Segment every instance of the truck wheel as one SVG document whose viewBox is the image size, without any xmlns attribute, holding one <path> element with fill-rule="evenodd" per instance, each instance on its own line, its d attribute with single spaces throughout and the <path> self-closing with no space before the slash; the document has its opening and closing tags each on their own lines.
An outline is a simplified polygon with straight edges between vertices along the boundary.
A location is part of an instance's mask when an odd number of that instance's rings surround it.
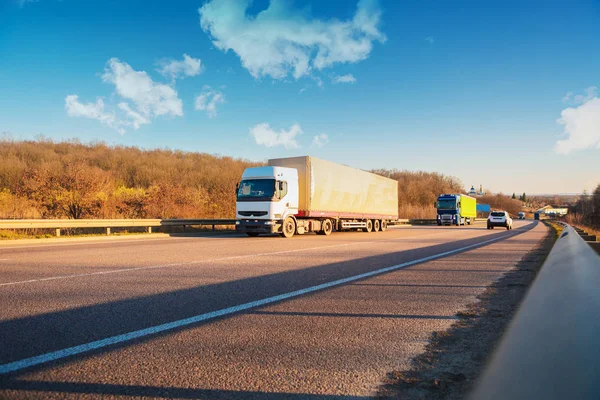
<svg viewBox="0 0 600 400">
<path fill-rule="evenodd" d="M 374 232 L 379 232 L 380 230 L 380 221 L 378 220 L 374 220 L 373 224 L 373 228 Z"/>
<path fill-rule="evenodd" d="M 247 236 L 252 237 L 257 237 L 259 234 L 255 232 L 247 232 Z"/>
<path fill-rule="evenodd" d="M 381 232 L 385 232 L 387 229 L 387 222 L 386 220 L 382 220 L 381 222 L 381 226 L 380 228 Z"/>
<path fill-rule="evenodd" d="M 288 216 L 289 217 L 286 217 L 283 223 L 281 236 L 285 237 L 286 238 L 291 238 L 294 234 L 296 230 L 296 224 L 293 218 Z"/>
<path fill-rule="evenodd" d="M 322 234 L 327 236 L 331 234 L 333 230 L 333 225 L 331 221 L 332 220 L 326 219 L 328 220 L 323 221 L 322 226 Z"/>
<path fill-rule="evenodd" d="M 367 220 L 366 222 L 366 226 L 365 231 L 368 232 L 372 232 L 373 228 L 373 225 L 372 220 Z"/>
</svg>

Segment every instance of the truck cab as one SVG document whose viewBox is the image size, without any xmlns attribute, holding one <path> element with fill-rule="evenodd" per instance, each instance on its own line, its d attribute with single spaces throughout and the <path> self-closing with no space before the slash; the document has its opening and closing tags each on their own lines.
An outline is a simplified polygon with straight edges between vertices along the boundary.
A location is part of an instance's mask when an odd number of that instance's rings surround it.
<svg viewBox="0 0 600 400">
<path fill-rule="evenodd" d="M 462 194 L 441 194 L 437 200 L 437 214 L 436 218 L 438 226 L 445 225 L 470 225 L 474 222 L 476 215 L 476 199 L 472 197 Z"/>
<path fill-rule="evenodd" d="M 298 215 L 298 171 L 293 168 L 270 166 L 261 167 L 247 168 L 242 175 L 242 179 L 237 188 L 236 209 L 236 216 L 237 220 L 236 231 L 252 236 L 257 236 L 262 233 L 274 233 L 281 232 L 282 221 L 289 215 Z"/>
</svg>

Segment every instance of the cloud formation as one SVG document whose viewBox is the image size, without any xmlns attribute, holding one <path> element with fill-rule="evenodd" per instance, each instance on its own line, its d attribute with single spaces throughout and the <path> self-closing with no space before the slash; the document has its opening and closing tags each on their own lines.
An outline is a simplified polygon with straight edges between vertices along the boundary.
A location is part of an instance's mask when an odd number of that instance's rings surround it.
<svg viewBox="0 0 600 400">
<path fill-rule="evenodd" d="M 572 92 L 568 92 L 562 99 L 563 103 L 569 103 L 567 104 L 577 105 L 585 103 L 590 100 L 597 96 L 598 87 L 594 86 L 591 86 L 585 89 L 585 94 L 576 95 Z"/>
<path fill-rule="evenodd" d="M 268 123 L 260 123 L 251 128 L 250 129 L 250 134 L 254 139 L 257 144 L 266 146 L 267 147 L 271 147 L 282 146 L 287 149 L 294 149 L 300 147 L 295 137 L 303 133 L 300 125 L 296 124 L 292 125 L 288 131 L 283 129 L 278 132 L 272 129 Z"/>
<path fill-rule="evenodd" d="M 312 146 L 320 148 L 323 147 L 329 143 L 329 140 L 328 135 L 324 134 L 317 135 L 313 137 Z"/>
<path fill-rule="evenodd" d="M 116 129 L 119 133 L 123 134 L 124 132 L 122 125 L 114 114 L 115 113 L 105 112 L 104 105 L 104 101 L 100 98 L 97 99 L 96 103 L 81 103 L 79 100 L 77 95 L 68 95 L 65 99 L 65 109 L 68 115 L 72 117 L 82 117 L 99 120 L 104 125 L 111 128 Z"/>
<path fill-rule="evenodd" d="M 166 59 L 159 62 L 160 67 L 158 70 L 162 75 L 173 80 L 190 76 L 198 76 L 202 71 L 202 65 L 201 60 L 192 57 L 186 54 L 183 55 L 183 60 L 179 61 Z"/>
<path fill-rule="evenodd" d="M 225 98 L 222 92 L 217 90 L 213 90 L 210 86 L 205 86 L 203 92 L 195 98 L 195 110 L 203 110 L 207 112 L 209 118 L 214 118 L 217 114 L 217 105 L 225 102 Z"/>
<path fill-rule="evenodd" d="M 332 81 L 334 84 L 345 83 L 350 83 L 352 84 L 356 82 L 356 78 L 351 74 L 348 74 L 340 76 L 339 75 L 334 77 Z"/>
<path fill-rule="evenodd" d="M 312 18 L 305 12 L 292 9 L 287 0 L 271 0 L 268 8 L 253 16 L 247 15 L 251 0 L 211 0 L 199 8 L 201 28 L 209 34 L 215 47 L 225 52 L 231 50 L 239 56 L 244 67 L 256 78 L 269 76 L 276 79 L 284 79 L 290 74 L 296 79 L 310 74 L 313 69 L 321 70 L 337 63 L 352 63 L 367 59 L 375 41 L 383 43 L 387 38 L 379 29 L 381 11 L 376 0 L 360 0 L 357 5 L 356 13 L 352 19 L 342 21 L 335 19 L 325 21 Z"/>
<path fill-rule="evenodd" d="M 105 82 L 114 84 L 117 94 L 126 99 L 132 101 L 137 112 L 146 117 L 154 117 L 162 115 L 183 116 L 182 102 L 179 98 L 175 89 L 168 85 L 154 82 L 145 71 L 135 71 L 129 64 L 122 62 L 116 58 L 112 58 L 108 62 L 102 78 Z"/>
<path fill-rule="evenodd" d="M 104 125 L 112 128 L 124 135 L 126 126 L 135 129 L 139 129 L 141 125 L 150 123 L 152 119 L 161 116 L 183 116 L 183 104 L 175 89 L 168 85 L 154 82 L 145 71 L 135 71 L 130 65 L 115 58 L 108 61 L 102 76 L 103 81 L 114 85 L 116 94 L 123 100 L 118 103 L 117 110 L 110 112 L 105 111 L 104 101 L 100 98 L 94 103 L 80 103 L 77 95 L 68 95 L 65 99 L 65 108 L 69 116 L 97 119 Z"/>
<path fill-rule="evenodd" d="M 566 109 L 561 112 L 561 118 L 557 120 L 557 123 L 564 125 L 564 132 L 567 138 L 557 141 L 554 148 L 557 153 L 562 154 L 568 154 L 578 150 L 582 150 L 592 148 L 596 148 L 600 149 L 600 98 L 594 97 L 589 99 L 586 98 L 585 102 L 577 107 L 573 108 L 571 107 Z"/>
</svg>

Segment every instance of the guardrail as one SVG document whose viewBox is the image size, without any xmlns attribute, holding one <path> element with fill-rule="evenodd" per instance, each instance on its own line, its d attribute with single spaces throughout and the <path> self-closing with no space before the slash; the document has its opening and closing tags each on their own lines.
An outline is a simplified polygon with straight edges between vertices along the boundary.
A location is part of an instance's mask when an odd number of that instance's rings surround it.
<svg viewBox="0 0 600 400">
<path fill-rule="evenodd" d="M 437 224 L 437 219 L 399 219 L 395 221 L 394 222 L 395 225 L 407 224 L 414 225 L 433 225 Z M 475 222 L 481 221 L 485 221 L 488 219 L 486 218 L 475 218 Z"/>
<path fill-rule="evenodd" d="M 588 399 L 600 397 L 600 347 L 598 343 L 600 335 L 600 258 L 570 225 L 565 225 L 562 234 L 555 244 L 502 340 L 471 396 L 472 399 Z"/>
<path fill-rule="evenodd" d="M 20 220 L 15 220 L 0 220 L 0 229 L 56 229 L 56 236 L 60 236 L 61 229 L 72 228 L 105 228 L 108 236 L 111 232 L 111 228 L 145 227 L 147 232 L 151 233 L 153 227 L 174 226 L 182 226 L 185 231 L 185 226 L 212 226 L 213 231 L 217 225 L 236 225 L 236 219 L 34 219 L 28 220 L 24 219 Z"/>
<path fill-rule="evenodd" d="M 0 229 L 56 229 L 56 236 L 60 236 L 61 229 L 76 228 L 105 228 L 108 236 L 111 232 L 111 228 L 145 227 L 147 232 L 151 233 L 153 227 L 172 226 L 181 226 L 185 229 L 186 226 L 211 226 L 214 231 L 216 226 L 223 225 L 236 225 L 236 219 L 13 219 L 7 220 L 0 220 Z M 438 223 L 436 219 L 397 219 L 393 224 L 425 225 Z"/>
</svg>

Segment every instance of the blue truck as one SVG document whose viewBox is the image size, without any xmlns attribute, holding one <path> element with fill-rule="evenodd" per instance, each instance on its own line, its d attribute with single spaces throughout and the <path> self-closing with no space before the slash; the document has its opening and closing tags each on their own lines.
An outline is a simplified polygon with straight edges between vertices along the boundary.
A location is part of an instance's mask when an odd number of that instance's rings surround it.
<svg viewBox="0 0 600 400">
<path fill-rule="evenodd" d="M 464 194 L 441 194 L 437 200 L 437 222 L 438 226 L 445 225 L 471 225 L 475 220 L 477 213 L 477 206 L 475 198 Z"/>
</svg>

